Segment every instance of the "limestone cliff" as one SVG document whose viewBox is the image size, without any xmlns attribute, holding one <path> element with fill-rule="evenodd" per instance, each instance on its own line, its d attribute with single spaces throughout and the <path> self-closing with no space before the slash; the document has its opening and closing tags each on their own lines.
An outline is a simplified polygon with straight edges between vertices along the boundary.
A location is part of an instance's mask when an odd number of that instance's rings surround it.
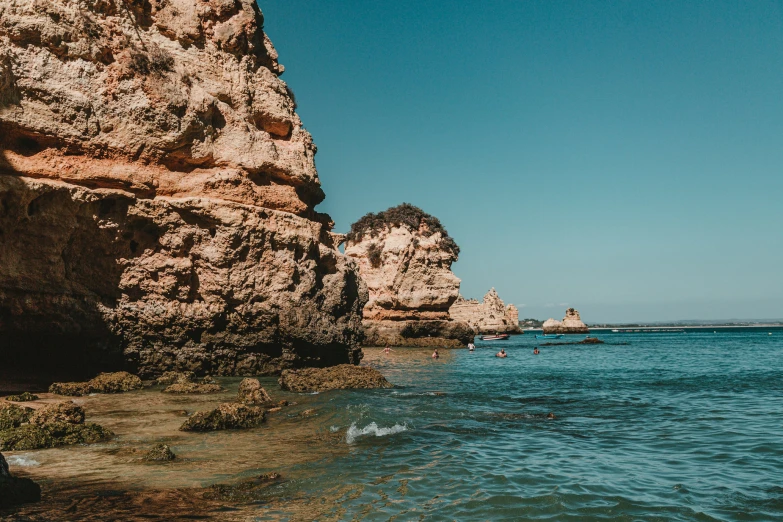
<svg viewBox="0 0 783 522">
<path fill-rule="evenodd" d="M 543 332 L 546 334 L 552 333 L 569 334 L 574 334 L 589 333 L 589 329 L 581 319 L 578 311 L 573 308 L 568 308 L 564 318 L 562 321 L 558 321 L 551 318 L 544 322 L 543 327 Z"/>
<path fill-rule="evenodd" d="M 279 76 L 283 71 L 274 48 L 263 31 L 263 16 L 253 0 L 4 0 L 0 5 L 0 356 L 11 365 L 63 359 L 73 366 L 84 363 L 123 365 L 147 375 L 171 369 L 218 373 L 267 373 L 286 367 L 359 362 L 362 312 L 367 293 L 352 261 L 339 253 L 330 232 L 330 218 L 313 210 L 324 196 L 314 164 L 315 146 L 296 113 L 293 94 Z"/>
<path fill-rule="evenodd" d="M 463 346 L 472 339 L 472 332 L 466 323 L 450 320 L 449 307 L 458 298 L 460 281 L 451 271 L 451 264 L 458 259 L 459 248 L 436 218 L 409 204 L 403 204 L 380 213 L 366 215 L 352 226 L 346 240 L 345 255 L 356 259 L 362 279 L 366 282 L 370 298 L 364 309 L 364 322 L 367 345 L 430 346 Z"/>
<path fill-rule="evenodd" d="M 513 304 L 505 305 L 493 287 L 484 297 L 481 302 L 474 299 L 467 300 L 460 296 L 449 309 L 449 313 L 452 319 L 468 323 L 478 334 L 493 333 L 523 333 L 519 325 L 518 309 Z"/>
</svg>

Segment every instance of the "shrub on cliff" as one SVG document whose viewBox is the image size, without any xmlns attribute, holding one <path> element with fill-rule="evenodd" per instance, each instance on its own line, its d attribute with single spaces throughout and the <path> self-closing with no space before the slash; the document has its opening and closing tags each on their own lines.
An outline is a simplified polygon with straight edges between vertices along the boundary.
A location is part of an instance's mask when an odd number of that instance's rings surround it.
<svg viewBox="0 0 783 522">
<path fill-rule="evenodd" d="M 423 234 L 428 237 L 436 233 L 441 233 L 443 247 L 454 254 L 455 258 L 459 255 L 460 249 L 437 218 L 425 212 L 421 209 L 408 203 L 402 204 L 378 213 L 368 213 L 352 225 L 350 230 L 346 237 L 348 241 L 355 242 L 361 241 L 366 234 L 373 238 L 378 232 L 389 227 L 400 226 L 406 226 L 416 232 L 424 222 L 428 230 Z"/>
<path fill-rule="evenodd" d="M 382 253 L 383 249 L 379 244 L 375 243 L 371 243 L 367 248 L 368 258 L 372 267 L 375 268 L 379 268 L 382 263 Z"/>
</svg>

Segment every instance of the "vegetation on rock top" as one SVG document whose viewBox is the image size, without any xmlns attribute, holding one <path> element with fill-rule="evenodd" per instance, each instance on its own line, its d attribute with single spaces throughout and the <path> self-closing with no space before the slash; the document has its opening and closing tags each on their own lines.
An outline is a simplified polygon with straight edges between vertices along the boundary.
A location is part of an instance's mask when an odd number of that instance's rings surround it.
<svg viewBox="0 0 783 522">
<path fill-rule="evenodd" d="M 408 203 L 404 203 L 378 213 L 368 213 L 353 224 L 352 224 L 349 232 L 346 237 L 348 241 L 355 242 L 361 241 L 366 234 L 373 238 L 378 232 L 396 226 L 405 226 L 414 231 L 418 231 L 422 222 L 428 227 L 424 235 L 428 237 L 439 232 L 442 237 L 442 246 L 447 250 L 453 253 L 456 259 L 460 251 L 459 247 L 438 219 L 419 208 Z"/>
</svg>

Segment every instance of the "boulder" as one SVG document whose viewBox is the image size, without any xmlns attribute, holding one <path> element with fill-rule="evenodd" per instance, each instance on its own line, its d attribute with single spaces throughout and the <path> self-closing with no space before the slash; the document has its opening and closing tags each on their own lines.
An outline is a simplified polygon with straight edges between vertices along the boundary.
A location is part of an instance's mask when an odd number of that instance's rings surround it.
<svg viewBox="0 0 783 522">
<path fill-rule="evenodd" d="M 63 403 L 49 404 L 44 406 L 36 410 L 30 417 L 30 423 L 39 426 L 44 426 L 51 423 L 62 422 L 72 424 L 83 424 L 86 416 L 83 408 L 71 402 L 61 402 Z"/>
<path fill-rule="evenodd" d="M 251 405 L 258 405 L 271 403 L 272 399 L 257 379 L 246 378 L 241 381 L 239 388 L 237 401 L 241 403 Z"/>
<path fill-rule="evenodd" d="M 41 490 L 40 486 L 31 480 L 26 478 L 15 477 L 11 475 L 7 462 L 0 452 L 0 509 L 3 509 L 22 504 L 40 501 L 41 497 Z"/>
<path fill-rule="evenodd" d="M 557 321 L 551 318 L 543 323 L 543 330 L 544 334 L 584 334 L 589 333 L 589 329 L 581 319 L 578 311 L 573 308 L 568 308 L 563 321 Z"/>
<path fill-rule="evenodd" d="M 254 428 L 261 425 L 265 419 L 265 413 L 263 409 L 259 407 L 246 405 L 237 403 L 224 403 L 217 408 L 207 412 L 197 412 L 187 419 L 180 428 L 181 431 L 195 431 L 199 432 L 232 429 Z"/>
<path fill-rule="evenodd" d="M 281 475 L 274 472 L 263 474 L 256 478 L 244 481 L 234 485 L 222 484 L 218 484 L 211 486 L 204 494 L 204 498 L 208 499 L 234 503 L 241 502 L 256 502 L 268 500 L 269 495 L 264 489 L 282 479 Z"/>
<path fill-rule="evenodd" d="M 49 393 L 66 396 L 81 396 L 88 395 L 90 392 L 89 382 L 56 382 L 51 385 L 49 389 Z"/>
<path fill-rule="evenodd" d="M 155 383 L 160 385 L 181 384 L 195 382 L 196 378 L 195 373 L 190 371 L 183 372 L 173 371 L 167 371 L 155 380 Z"/>
<path fill-rule="evenodd" d="M 283 371 L 279 379 L 279 384 L 283 390 L 295 392 L 319 392 L 338 389 L 366 388 L 389 388 L 393 387 L 378 370 L 372 368 L 352 365 L 339 365 L 325 368 L 311 368 Z"/>
<path fill-rule="evenodd" d="M 143 383 L 139 377 L 128 372 L 120 371 L 122 372 L 102 373 L 87 382 L 76 382 L 54 383 L 49 388 L 50 393 L 68 396 L 80 396 L 87 395 L 91 393 L 119 393 L 131 391 L 143 388 Z"/>
<path fill-rule="evenodd" d="M 0 430 L 18 427 L 24 423 L 29 421 L 29 419 L 34 410 L 29 408 L 21 407 L 11 404 L 6 404 L 4 405 L 0 405 Z"/>
<path fill-rule="evenodd" d="M 513 304 L 505 305 L 498 295 L 495 289 L 491 288 L 481 302 L 474 299 L 464 299 L 461 294 L 449 310 L 450 317 L 457 321 L 465 322 L 471 326 L 477 334 L 509 333 L 523 333 L 519 325 L 518 309 Z"/>
<path fill-rule="evenodd" d="M 170 448 L 169 446 L 161 443 L 157 444 L 151 449 L 146 453 L 143 459 L 147 461 L 160 462 L 171 461 L 176 459 L 176 456 Z"/>
<path fill-rule="evenodd" d="M 17 395 L 11 395 L 6 397 L 6 401 L 17 402 L 26 402 L 38 400 L 39 396 L 36 395 L 29 392 L 25 392 Z"/>
</svg>

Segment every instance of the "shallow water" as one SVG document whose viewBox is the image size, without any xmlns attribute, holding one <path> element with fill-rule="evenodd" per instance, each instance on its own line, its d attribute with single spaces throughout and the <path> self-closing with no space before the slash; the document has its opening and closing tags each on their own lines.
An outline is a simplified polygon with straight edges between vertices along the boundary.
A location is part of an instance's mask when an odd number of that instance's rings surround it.
<svg viewBox="0 0 783 522">
<path fill-rule="evenodd" d="M 130 488 L 179 488 L 233 482 L 269 471 L 281 472 L 286 480 L 269 488 L 269 500 L 249 507 L 252 520 L 783 520 L 783 330 L 719 332 L 598 334 L 607 345 L 541 347 L 541 355 L 531 355 L 537 339 L 529 334 L 499 342 L 478 344 L 477 352 L 442 350 L 440 360 L 432 361 L 429 350 L 400 348 L 385 356 L 380 349 L 365 349 L 365 363 L 377 368 L 398 387 L 388 390 L 359 390 L 296 395 L 279 391 L 273 379 L 261 379 L 275 400 L 288 399 L 298 403 L 270 416 L 266 427 L 255 430 L 198 434 L 177 432 L 184 413 L 211 407 L 234 396 L 239 379 L 222 379 L 228 391 L 221 395 L 172 397 L 151 389 L 120 395 L 83 398 L 89 419 L 113 429 L 119 438 L 105 444 L 10 454 L 11 463 L 52 485 L 61 477 L 76 477 L 88 483 L 109 480 Z M 140 463 L 140 452 L 159 440 L 170 444 L 181 460 L 165 464 Z M 493 357 L 501 345 L 510 353 L 506 360 Z"/>
<path fill-rule="evenodd" d="M 520 520 L 783 520 L 783 330 L 731 332 L 603 334 L 599 335 L 613 345 L 542 347 L 540 356 L 531 355 L 536 337 L 528 334 L 504 342 L 480 343 L 477 351 L 443 351 L 440 361 L 429 360 L 430 351 L 400 348 L 387 357 L 379 350 L 366 350 L 366 362 L 380 369 L 398 389 L 321 395 L 322 408 L 337 428 L 352 427 L 345 441 L 351 452 L 296 469 L 298 490 L 330 500 L 320 513 L 340 519 L 387 520 Z M 492 356 L 502 345 L 510 354 L 506 360 Z"/>
</svg>

